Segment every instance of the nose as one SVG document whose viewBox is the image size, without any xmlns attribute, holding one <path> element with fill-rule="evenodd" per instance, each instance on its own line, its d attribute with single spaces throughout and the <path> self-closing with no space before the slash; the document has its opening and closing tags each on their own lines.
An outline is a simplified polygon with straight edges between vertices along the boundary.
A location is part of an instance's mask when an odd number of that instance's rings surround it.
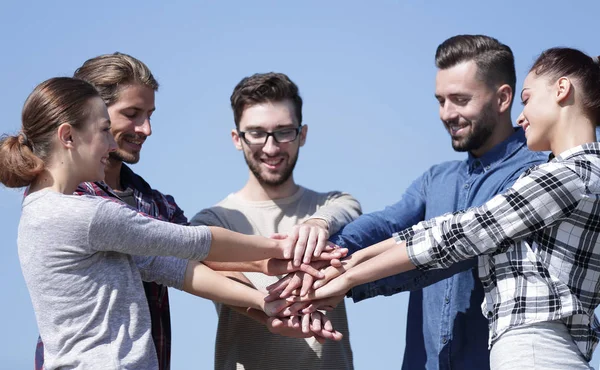
<svg viewBox="0 0 600 370">
<path fill-rule="evenodd" d="M 441 120 L 445 122 L 454 120 L 458 117 L 458 113 L 455 106 L 448 100 L 446 100 L 443 105 L 440 105 L 440 112 L 439 112 Z"/>
<path fill-rule="evenodd" d="M 263 152 L 268 155 L 274 155 L 278 153 L 280 149 L 279 145 L 275 140 L 273 136 L 269 136 L 267 140 L 262 149 Z"/>
<path fill-rule="evenodd" d="M 523 112 L 521 112 L 517 118 L 517 125 L 522 127 L 525 121 L 525 118 Z"/>
<path fill-rule="evenodd" d="M 141 133 L 146 136 L 150 136 L 152 133 L 151 125 L 149 117 L 147 117 L 142 123 L 141 125 L 136 126 L 136 133 Z"/>
<path fill-rule="evenodd" d="M 113 135 L 112 134 L 107 136 L 111 137 L 109 139 L 109 152 L 113 152 L 117 150 L 118 146 L 115 140 Z"/>
</svg>

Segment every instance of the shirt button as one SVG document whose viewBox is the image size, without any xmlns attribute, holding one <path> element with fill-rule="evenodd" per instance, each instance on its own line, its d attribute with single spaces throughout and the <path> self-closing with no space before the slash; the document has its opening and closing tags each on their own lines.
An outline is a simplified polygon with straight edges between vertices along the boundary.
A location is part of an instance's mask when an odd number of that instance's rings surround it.
<svg viewBox="0 0 600 370">
<path fill-rule="evenodd" d="M 493 316 L 493 312 L 489 311 L 487 313 L 487 318 L 492 318 Z"/>
<path fill-rule="evenodd" d="M 449 297 L 446 296 L 445 298 L 445 302 L 447 305 L 450 301 Z"/>
<path fill-rule="evenodd" d="M 442 343 L 445 344 L 447 344 L 448 340 L 446 337 L 443 337 L 442 339 Z"/>
<path fill-rule="evenodd" d="M 466 189 L 468 189 L 470 186 L 470 184 L 465 184 L 464 187 Z"/>
</svg>

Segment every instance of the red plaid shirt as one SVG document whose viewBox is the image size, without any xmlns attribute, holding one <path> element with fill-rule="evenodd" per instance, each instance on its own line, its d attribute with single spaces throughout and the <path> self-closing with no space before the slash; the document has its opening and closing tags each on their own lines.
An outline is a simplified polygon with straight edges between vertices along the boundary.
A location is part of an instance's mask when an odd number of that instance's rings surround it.
<svg viewBox="0 0 600 370">
<path fill-rule="evenodd" d="M 155 218 L 172 223 L 187 225 L 188 221 L 183 212 L 176 204 L 173 197 L 169 195 L 165 195 L 151 187 L 143 178 L 136 174 L 126 165 L 122 165 L 121 174 L 121 184 L 124 189 L 131 188 L 136 202 L 137 210 Z M 167 287 L 152 282 L 144 282 L 144 288 L 148 302 L 152 326 L 152 335 L 158 358 L 159 370 L 170 370 L 171 338 L 170 313 Z M 94 195 L 112 198 L 120 198 L 106 183 L 81 183 L 75 194 L 82 195 Z M 38 338 L 35 356 L 34 370 L 42 370 L 44 362 L 44 349 L 42 339 Z"/>
</svg>

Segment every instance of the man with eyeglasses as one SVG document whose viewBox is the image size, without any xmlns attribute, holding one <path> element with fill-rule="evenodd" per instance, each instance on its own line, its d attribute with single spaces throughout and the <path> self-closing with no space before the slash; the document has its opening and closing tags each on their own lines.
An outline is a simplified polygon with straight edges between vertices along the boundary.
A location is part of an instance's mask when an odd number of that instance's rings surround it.
<svg viewBox="0 0 600 370">
<path fill-rule="evenodd" d="M 219 226 L 242 233 L 281 237 L 286 234 L 290 243 L 304 243 L 315 248 L 309 248 L 304 256 L 295 256 L 296 261 L 310 262 L 312 255 L 318 255 L 326 245 L 329 236 L 361 214 L 360 204 L 349 194 L 336 191 L 319 193 L 295 184 L 293 173 L 300 147 L 305 144 L 308 127 L 302 124 L 302 101 L 297 87 L 286 75 L 278 73 L 257 74 L 241 79 L 230 97 L 236 128 L 231 133 L 234 146 L 243 153 L 249 169 L 249 179 L 242 189 L 229 195 L 215 206 L 199 212 L 190 222 L 194 225 L 206 225 Z M 216 304 L 219 318 L 215 348 L 215 369 L 354 369 L 345 307 L 343 301 L 328 314 L 317 313 L 310 318 L 312 325 L 332 324 L 334 329 L 342 333 L 344 337 L 339 341 L 324 341 L 316 335 L 299 333 L 299 338 L 291 338 L 272 334 L 266 326 L 268 318 L 258 312 Z M 227 276 L 252 283 L 258 290 L 266 290 L 267 286 L 278 281 L 281 276 L 270 276 L 255 272 L 241 274 L 244 268 L 237 263 L 206 263 L 216 270 L 233 271 Z M 298 317 L 292 317 L 279 324 L 295 327 L 300 324 Z"/>
</svg>

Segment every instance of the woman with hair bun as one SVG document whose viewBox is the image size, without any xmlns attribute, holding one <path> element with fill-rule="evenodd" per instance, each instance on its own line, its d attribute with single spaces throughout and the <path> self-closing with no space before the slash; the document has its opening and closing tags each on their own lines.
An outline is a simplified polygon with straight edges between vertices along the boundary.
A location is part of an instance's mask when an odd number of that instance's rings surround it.
<svg viewBox="0 0 600 370">
<path fill-rule="evenodd" d="M 148 217 L 115 200 L 94 196 L 72 194 L 81 182 L 103 181 L 108 154 L 116 149 L 106 105 L 92 85 L 81 80 L 63 77 L 49 79 L 36 87 L 23 106 L 21 132 L 15 136 L 4 136 L 0 141 L 0 183 L 15 188 L 29 186 L 23 202 L 17 242 L 21 267 L 31 298 L 41 336 L 44 342 L 45 369 L 70 368 L 101 369 L 158 369 L 157 357 L 151 336 L 150 318 L 142 284 L 142 278 L 154 277 L 164 284 L 182 280 L 182 290 L 230 305 L 260 309 L 273 316 L 290 303 L 285 302 L 265 303 L 263 293 L 231 280 L 198 263 L 181 271 L 181 276 L 171 276 L 163 270 L 166 264 L 149 267 L 146 272 L 137 268 L 131 255 L 171 256 L 193 261 L 250 261 L 271 258 L 289 259 L 295 251 L 285 241 L 241 234 L 217 227 L 177 225 Z"/>
</svg>

